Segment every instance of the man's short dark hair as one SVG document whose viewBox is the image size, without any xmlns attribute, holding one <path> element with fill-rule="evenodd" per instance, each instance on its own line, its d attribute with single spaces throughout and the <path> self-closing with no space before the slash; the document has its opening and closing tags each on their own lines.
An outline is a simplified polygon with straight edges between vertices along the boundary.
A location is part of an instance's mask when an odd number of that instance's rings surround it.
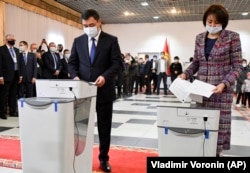
<svg viewBox="0 0 250 173">
<path fill-rule="evenodd" d="M 81 16 L 82 16 L 82 19 L 85 20 L 90 19 L 88 18 L 93 17 L 97 22 L 100 18 L 100 17 L 97 11 L 93 9 L 88 9 L 84 11 Z"/>
</svg>

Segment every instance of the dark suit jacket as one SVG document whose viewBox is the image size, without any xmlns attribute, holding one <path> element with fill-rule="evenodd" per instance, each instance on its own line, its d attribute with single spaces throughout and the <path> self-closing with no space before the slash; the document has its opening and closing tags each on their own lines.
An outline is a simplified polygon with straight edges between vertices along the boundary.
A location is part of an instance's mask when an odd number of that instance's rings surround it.
<svg viewBox="0 0 250 173">
<path fill-rule="evenodd" d="M 60 59 L 62 67 L 61 72 L 60 70 L 59 78 L 62 79 L 68 79 L 69 78 L 68 75 L 68 63 L 66 59 L 65 58 L 61 58 L 63 59 Z"/>
<path fill-rule="evenodd" d="M 53 57 L 50 51 L 45 52 L 42 56 L 43 63 L 43 67 L 42 72 L 43 78 L 48 79 L 53 79 L 56 77 L 53 75 L 56 71 L 57 70 L 61 70 L 62 66 L 61 65 L 60 58 L 58 53 L 55 53 L 57 59 L 56 61 L 56 65 L 57 69 L 54 69 L 54 65 L 55 65 Z"/>
<path fill-rule="evenodd" d="M 148 75 L 146 76 L 150 77 L 152 73 L 151 67 L 152 69 L 152 64 L 150 60 L 148 60 L 145 65 L 144 68 L 144 75 Z"/>
<path fill-rule="evenodd" d="M 98 87 L 97 92 L 97 102 L 109 102 L 114 100 L 115 92 L 115 83 L 114 79 L 118 72 L 122 67 L 122 62 L 121 53 L 117 37 L 108 34 L 104 32 L 101 32 L 99 38 L 97 46 L 94 60 L 93 64 L 90 63 L 88 43 L 88 36 L 85 34 L 75 38 L 71 51 L 71 55 L 69 59 L 68 66 L 69 73 L 71 78 L 75 78 L 77 76 L 82 80 L 90 82 L 94 82 L 101 74 L 104 77 L 106 82 L 104 86 Z"/>
<path fill-rule="evenodd" d="M 20 53 L 21 60 L 23 61 L 22 63 L 24 64 L 23 67 L 24 71 L 23 82 L 31 82 L 32 78 L 37 78 L 37 60 L 34 53 L 32 53 L 28 52 L 27 58 L 27 62 L 26 66 L 24 60 L 23 53 Z"/>
<path fill-rule="evenodd" d="M 7 46 L 5 45 L 4 45 L 0 47 L 0 77 L 4 77 L 4 81 L 7 82 L 12 82 L 15 78 L 14 62 L 12 57 Z M 19 55 L 19 51 L 18 49 L 14 47 L 14 50 L 16 55 L 18 66 L 18 77 L 23 76 L 24 71 L 23 70 L 23 65 Z"/>
</svg>

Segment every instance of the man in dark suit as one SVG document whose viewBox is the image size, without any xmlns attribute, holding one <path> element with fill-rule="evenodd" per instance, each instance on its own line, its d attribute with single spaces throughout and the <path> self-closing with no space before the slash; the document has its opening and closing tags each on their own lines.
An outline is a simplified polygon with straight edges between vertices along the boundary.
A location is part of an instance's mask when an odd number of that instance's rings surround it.
<svg viewBox="0 0 250 173">
<path fill-rule="evenodd" d="M 152 64 L 150 60 L 149 59 L 149 55 L 146 54 L 145 56 L 145 60 L 144 73 L 146 87 L 146 91 L 145 94 L 150 95 L 151 95 L 151 80 L 150 80 L 152 72 Z"/>
<path fill-rule="evenodd" d="M 111 172 L 111 167 L 109 163 L 109 156 L 108 154 L 110 146 L 111 130 L 112 119 L 113 103 L 115 99 L 115 83 L 114 79 L 118 72 L 122 67 L 122 62 L 121 53 L 117 37 L 111 35 L 106 33 L 101 30 L 101 20 L 98 12 L 92 9 L 87 9 L 82 15 L 82 20 L 84 28 L 84 34 L 78 37 L 74 40 L 68 65 L 68 69 L 70 74 L 70 77 L 75 80 L 83 80 L 91 82 L 94 82 L 97 87 L 97 101 L 96 105 L 97 119 L 97 124 L 100 144 L 99 149 L 100 153 L 99 154 L 100 167 L 103 171 L 107 172 Z M 92 45 L 97 47 L 93 47 L 95 54 L 92 58 L 93 51 L 91 51 Z"/>
<path fill-rule="evenodd" d="M 56 44 L 54 42 L 50 42 L 49 45 L 49 50 L 42 55 L 43 65 L 43 78 L 46 79 L 58 79 L 59 74 L 61 70 L 62 66 L 61 67 L 60 57 L 58 53 L 56 53 L 57 49 L 56 48 Z"/>
<path fill-rule="evenodd" d="M 25 41 L 20 41 L 19 44 L 20 56 L 22 61 L 24 72 L 23 80 L 22 81 L 19 85 L 19 89 L 18 94 L 19 94 L 19 98 L 24 98 L 24 97 L 28 98 L 29 97 L 33 97 L 34 85 L 36 80 L 37 74 L 37 60 L 34 53 L 28 52 L 28 43 Z"/>
<path fill-rule="evenodd" d="M 6 101 L 8 100 L 9 111 L 9 115 L 12 116 L 18 116 L 17 109 L 17 86 L 22 80 L 23 73 L 22 66 L 22 62 L 19 55 L 19 51 L 18 49 L 14 47 L 15 43 L 15 38 L 13 34 L 10 34 L 6 35 L 6 44 L 0 47 L 0 118 L 3 119 L 7 119 L 5 107 L 7 106 Z"/>
<path fill-rule="evenodd" d="M 69 79 L 68 66 L 68 61 L 70 54 L 70 50 L 68 49 L 64 49 L 63 52 L 63 58 L 60 59 L 62 67 L 61 71 L 59 75 L 59 79 Z"/>
</svg>

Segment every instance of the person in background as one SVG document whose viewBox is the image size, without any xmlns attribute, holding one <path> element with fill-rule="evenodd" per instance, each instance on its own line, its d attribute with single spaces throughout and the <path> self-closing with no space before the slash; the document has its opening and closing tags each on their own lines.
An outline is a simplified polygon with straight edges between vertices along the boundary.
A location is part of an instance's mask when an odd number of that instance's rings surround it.
<svg viewBox="0 0 250 173">
<path fill-rule="evenodd" d="M 49 45 L 49 51 L 43 53 L 42 58 L 44 64 L 43 67 L 43 78 L 46 79 L 58 79 L 58 77 L 60 73 L 62 67 L 61 64 L 60 58 L 58 53 L 56 53 L 56 44 L 54 42 L 50 42 Z"/>
<path fill-rule="evenodd" d="M 161 58 L 157 60 L 157 75 L 158 77 L 157 82 L 158 80 L 157 87 L 157 95 L 159 95 L 160 91 L 160 85 L 162 80 L 163 80 L 164 94 L 165 95 L 167 95 L 167 89 L 168 91 L 167 84 L 167 73 L 168 65 L 169 65 L 167 60 L 164 56 L 164 52 L 161 52 Z"/>
<path fill-rule="evenodd" d="M 0 49 L 0 118 L 3 119 L 7 119 L 6 110 L 5 111 L 6 105 L 6 101 L 8 102 L 9 110 L 9 115 L 12 116 L 16 117 L 18 116 L 17 107 L 17 99 L 18 83 L 22 82 L 23 74 L 23 65 L 20 57 L 19 50 L 18 48 L 14 47 L 15 43 L 16 40 L 14 35 L 12 34 L 7 34 L 5 38 L 6 42 L 5 45 L 1 46 Z"/>
<path fill-rule="evenodd" d="M 73 44 L 71 51 L 71 55 L 68 64 L 68 68 L 71 78 L 75 80 L 83 80 L 89 82 L 94 82 L 97 87 L 97 100 L 96 105 L 97 123 L 97 127 L 99 138 L 99 154 L 100 168 L 105 172 L 111 172 L 111 166 L 109 162 L 109 154 L 111 135 L 112 116 L 113 108 L 113 102 L 116 98 L 115 97 L 115 84 L 114 80 L 120 69 L 124 68 L 123 67 L 120 48 L 117 37 L 109 34 L 102 31 L 101 26 L 101 19 L 97 11 L 93 9 L 87 9 L 82 15 L 82 21 L 84 28 L 84 34 L 74 39 Z M 90 51 L 92 46 L 94 51 Z"/>
<path fill-rule="evenodd" d="M 131 68 L 133 68 L 132 73 L 131 89 L 130 93 L 133 93 L 133 88 L 134 90 L 134 94 L 138 94 L 139 80 L 140 76 L 139 65 L 138 61 L 138 57 L 136 56 L 131 62 Z"/>
<path fill-rule="evenodd" d="M 45 51 L 43 52 L 49 51 L 49 46 L 45 38 L 43 38 L 39 46 L 38 51 L 39 52 Z M 45 47 L 46 51 L 44 49 Z"/>
<path fill-rule="evenodd" d="M 123 74 L 124 76 L 123 71 L 125 70 L 125 66 L 124 59 L 125 57 L 123 53 L 121 53 L 121 57 L 123 62 L 123 68 L 121 68 L 115 78 L 115 84 L 117 89 L 116 96 L 117 99 L 121 98 L 122 94 L 122 90 L 124 77 Z"/>
<path fill-rule="evenodd" d="M 28 52 L 28 43 L 25 41 L 20 41 L 19 44 L 20 57 L 23 62 L 22 61 L 24 72 L 22 82 L 20 82 L 18 92 L 19 98 L 27 98 L 32 97 L 34 96 L 33 91 L 34 93 L 34 86 L 36 81 L 37 75 L 37 60 L 34 53 Z"/>
<path fill-rule="evenodd" d="M 127 97 L 131 96 L 130 89 L 131 88 L 130 83 L 130 72 L 131 60 L 131 56 L 127 54 L 123 56 L 125 57 L 124 58 L 123 65 L 124 63 L 123 78 L 123 97 Z"/>
<path fill-rule="evenodd" d="M 153 93 L 155 93 L 157 88 L 157 78 L 158 80 L 157 71 L 157 65 L 158 59 L 156 55 L 154 55 L 152 60 L 151 61 L 152 66 L 151 70 L 152 72 L 150 78 L 150 84 L 152 80 L 153 82 Z"/>
<path fill-rule="evenodd" d="M 174 61 L 175 62 L 171 63 L 170 68 L 171 78 L 171 82 L 173 82 L 177 77 L 179 75 L 183 72 L 182 70 L 182 66 L 180 62 L 179 61 L 179 57 L 177 56 L 174 57 Z"/>
<path fill-rule="evenodd" d="M 220 111 L 218 135 L 216 156 L 223 156 L 222 151 L 230 149 L 231 137 L 231 108 L 233 100 L 233 95 L 235 86 L 235 82 L 242 70 L 242 54 L 240 37 L 238 33 L 226 29 L 229 19 L 229 15 L 226 9 L 221 5 L 213 4 L 207 8 L 203 16 L 203 24 L 207 31 L 201 33 L 196 36 L 195 45 L 194 58 L 192 64 L 178 77 L 188 80 L 197 72 L 197 79 L 215 86 L 213 93 L 210 98 L 203 97 L 202 103 L 196 103 L 200 106 L 219 109 Z"/>
<path fill-rule="evenodd" d="M 34 53 L 36 58 L 37 64 L 37 79 L 41 79 L 42 77 L 42 70 L 43 64 L 41 50 L 39 50 L 37 44 L 35 43 L 31 43 L 30 46 L 30 52 Z"/>
<path fill-rule="evenodd" d="M 150 79 L 152 71 L 152 64 L 150 60 L 149 59 L 149 55 L 147 54 L 145 55 L 145 59 L 144 74 L 144 78 L 146 87 L 146 91 L 145 94 L 150 95 L 152 94 L 151 89 L 151 81 Z"/>
<path fill-rule="evenodd" d="M 57 47 L 57 52 L 59 55 L 61 60 L 62 59 L 64 58 L 63 49 L 64 49 L 62 44 L 58 44 Z"/>
<path fill-rule="evenodd" d="M 144 69 L 145 63 L 143 58 L 141 57 L 140 57 L 138 62 L 139 66 L 139 74 L 140 72 L 139 81 L 139 89 L 140 93 L 144 92 L 145 88 L 145 84 Z"/>
<path fill-rule="evenodd" d="M 68 67 L 68 63 L 70 55 L 70 50 L 68 49 L 64 49 L 63 52 L 63 57 L 64 58 L 60 59 L 62 68 L 61 69 L 59 76 L 59 79 L 69 79 Z"/>
<path fill-rule="evenodd" d="M 244 106 L 242 107 L 246 108 L 246 107 L 250 108 L 250 72 L 247 72 L 246 77 L 246 78 L 243 83 L 242 86 L 242 93 L 244 93 L 244 97 L 242 99 L 242 103 Z M 248 107 L 247 105 L 248 103 Z"/>
<path fill-rule="evenodd" d="M 194 74 L 193 77 L 192 77 L 189 79 L 191 83 L 192 82 L 195 80 L 196 76 L 196 74 Z M 187 67 L 192 63 L 193 59 L 193 57 L 190 57 L 189 59 L 189 63 Z"/>
<path fill-rule="evenodd" d="M 242 62 L 243 69 L 236 81 L 236 107 L 246 107 L 246 105 L 244 103 L 245 95 L 243 91 L 242 93 L 242 86 L 244 82 L 244 81 L 247 77 L 247 74 L 250 70 L 250 69 L 247 65 L 247 60 L 245 59 L 243 59 Z M 240 103 L 241 101 L 241 105 Z"/>
<path fill-rule="evenodd" d="M 42 69 L 43 65 L 42 56 L 41 50 L 38 49 L 38 45 L 35 43 L 31 43 L 30 46 L 30 52 L 31 52 L 35 55 L 37 63 L 37 78 L 35 79 L 42 79 Z M 33 96 L 34 97 L 36 97 L 36 84 L 35 82 L 33 89 L 34 87 Z"/>
</svg>

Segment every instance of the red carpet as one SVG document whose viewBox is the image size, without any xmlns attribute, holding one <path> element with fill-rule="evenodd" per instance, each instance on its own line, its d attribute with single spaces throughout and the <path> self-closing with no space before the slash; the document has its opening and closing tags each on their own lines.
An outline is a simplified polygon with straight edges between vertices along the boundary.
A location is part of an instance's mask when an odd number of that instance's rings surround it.
<svg viewBox="0 0 250 173">
<path fill-rule="evenodd" d="M 146 160 L 147 156 L 157 156 L 158 154 L 156 150 L 148 149 L 136 148 L 132 148 L 121 146 L 112 146 L 110 150 L 110 163 L 112 167 L 112 173 L 146 173 Z M 22 169 L 21 158 L 20 142 L 18 137 L 17 137 L 0 136 L 0 166 Z M 93 149 L 93 173 L 99 173 L 103 172 L 99 169 L 98 155 L 99 151 L 98 150 L 98 146 L 95 145 Z"/>
</svg>

